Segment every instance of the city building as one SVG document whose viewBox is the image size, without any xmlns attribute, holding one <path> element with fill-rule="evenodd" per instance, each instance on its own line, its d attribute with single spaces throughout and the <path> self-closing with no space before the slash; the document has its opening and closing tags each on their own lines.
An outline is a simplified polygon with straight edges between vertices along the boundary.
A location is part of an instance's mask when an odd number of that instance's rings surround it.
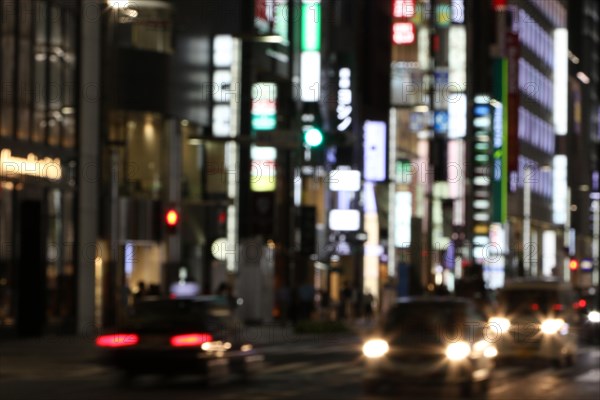
<svg viewBox="0 0 600 400">
<path fill-rule="evenodd" d="M 74 331 L 77 300 L 78 253 L 81 246 L 78 235 L 78 193 L 79 141 L 83 134 L 79 127 L 79 106 L 82 101 L 79 84 L 79 41 L 80 11 L 78 1 L 34 1 L 0 1 L 1 38 L 0 67 L 1 94 L 0 99 L 0 330 L 28 336 L 51 332 L 67 332 Z"/>
</svg>

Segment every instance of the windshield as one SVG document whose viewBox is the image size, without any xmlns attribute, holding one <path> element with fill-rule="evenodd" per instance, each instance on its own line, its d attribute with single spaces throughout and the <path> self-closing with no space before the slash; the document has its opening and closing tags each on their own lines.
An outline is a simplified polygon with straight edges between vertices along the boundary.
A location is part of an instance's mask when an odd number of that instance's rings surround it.
<svg viewBox="0 0 600 400">
<path fill-rule="evenodd" d="M 543 313 L 547 313 L 552 311 L 552 306 L 559 303 L 558 293 L 555 290 L 529 289 L 527 290 L 508 290 L 501 293 L 499 300 L 501 307 L 503 307 L 505 312 L 509 314 L 520 313 L 534 313 L 538 312 Z"/>
<path fill-rule="evenodd" d="M 466 327 L 466 308 L 464 304 L 450 303 L 399 304 L 389 312 L 384 327 L 384 332 L 394 337 L 394 342 L 398 344 L 437 343 L 442 343 L 461 335 Z"/>
</svg>

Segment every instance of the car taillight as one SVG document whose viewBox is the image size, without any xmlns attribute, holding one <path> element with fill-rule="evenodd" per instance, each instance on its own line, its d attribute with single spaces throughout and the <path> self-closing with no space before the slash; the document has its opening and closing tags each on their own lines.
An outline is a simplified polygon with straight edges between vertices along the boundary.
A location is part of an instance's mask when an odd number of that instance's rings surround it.
<svg viewBox="0 0 600 400">
<path fill-rule="evenodd" d="M 563 309 L 563 308 L 562 304 L 554 304 L 552 307 L 553 311 L 562 311 Z"/>
<path fill-rule="evenodd" d="M 539 309 L 539 305 L 536 303 L 532 303 L 531 306 L 530 305 L 532 311 L 538 311 Z"/>
<path fill-rule="evenodd" d="M 137 334 L 125 333 L 114 334 L 104 335 L 97 337 L 96 341 L 96 345 L 100 347 L 105 347 L 116 348 L 121 347 L 132 346 L 138 344 L 139 340 L 139 336 Z"/>
<path fill-rule="evenodd" d="M 205 333 L 194 333 L 192 334 L 186 334 L 174 336 L 170 339 L 171 346 L 176 347 L 181 347 L 200 346 L 204 343 L 213 341 L 212 335 Z"/>
</svg>

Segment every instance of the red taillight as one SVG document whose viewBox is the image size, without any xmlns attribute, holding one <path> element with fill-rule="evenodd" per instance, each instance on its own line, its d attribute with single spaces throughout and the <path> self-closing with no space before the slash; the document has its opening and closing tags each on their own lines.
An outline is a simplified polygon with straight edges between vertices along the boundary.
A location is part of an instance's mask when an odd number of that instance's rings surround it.
<svg viewBox="0 0 600 400">
<path fill-rule="evenodd" d="M 539 309 L 539 305 L 536 303 L 532 303 L 531 306 L 531 310 L 534 311 L 538 311 Z"/>
<path fill-rule="evenodd" d="M 553 310 L 556 311 L 562 311 L 563 309 L 563 308 L 562 304 L 554 304 L 552 307 Z"/>
<path fill-rule="evenodd" d="M 587 305 L 587 301 L 584 299 L 580 299 L 578 303 L 579 308 L 585 308 Z"/>
<path fill-rule="evenodd" d="M 199 346 L 207 342 L 211 342 L 213 339 L 212 335 L 205 333 L 195 333 L 193 334 L 186 334 L 174 336 L 170 339 L 171 346 L 176 347 L 180 347 Z"/>
<path fill-rule="evenodd" d="M 104 335 L 97 337 L 96 341 L 96 345 L 100 347 L 109 347 L 113 348 L 120 347 L 132 346 L 138 344 L 139 340 L 139 336 L 137 334 L 123 333 L 116 334 Z"/>
</svg>

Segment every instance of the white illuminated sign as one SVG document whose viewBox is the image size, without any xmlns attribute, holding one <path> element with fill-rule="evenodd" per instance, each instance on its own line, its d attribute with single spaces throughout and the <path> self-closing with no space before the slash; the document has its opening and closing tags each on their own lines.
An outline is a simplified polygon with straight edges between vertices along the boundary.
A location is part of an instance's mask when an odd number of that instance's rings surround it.
<svg viewBox="0 0 600 400">
<path fill-rule="evenodd" d="M 542 235 L 542 275 L 550 277 L 553 276 L 553 271 L 556 266 L 557 236 L 555 230 L 545 230 Z"/>
<path fill-rule="evenodd" d="M 452 139 L 465 138 L 467 131 L 467 101 L 466 94 L 462 93 L 454 96 L 454 101 L 448 103 L 448 139 Z"/>
<path fill-rule="evenodd" d="M 568 130 L 568 52 L 568 30 L 564 28 L 559 28 L 554 31 L 554 78 L 553 87 L 554 91 L 553 118 L 555 131 L 557 135 L 566 135 Z"/>
<path fill-rule="evenodd" d="M 213 65 L 218 68 L 228 68 L 232 65 L 233 57 L 233 39 L 231 35 L 216 35 L 213 40 Z"/>
<path fill-rule="evenodd" d="M 395 233 L 394 238 L 395 247 L 402 248 L 408 248 L 411 244 L 411 229 L 412 207 L 412 193 L 407 191 L 395 193 L 395 224 L 394 229 Z"/>
<path fill-rule="evenodd" d="M 319 51 L 305 51 L 301 53 L 300 68 L 300 76 L 301 80 L 300 85 L 301 93 L 301 100 L 304 102 L 315 102 L 319 101 L 321 81 L 321 55 Z"/>
<path fill-rule="evenodd" d="M 339 74 L 336 112 L 338 121 L 337 128 L 338 131 L 343 132 L 347 130 L 352 124 L 352 109 L 353 111 L 352 102 L 351 77 L 351 70 L 346 67 L 339 69 Z"/>
<path fill-rule="evenodd" d="M 361 185 L 361 175 L 360 171 L 356 170 L 334 170 L 330 172 L 329 181 L 329 189 L 332 191 L 344 191 L 355 192 L 360 191 Z"/>
<path fill-rule="evenodd" d="M 465 9 L 464 0 L 452 0 L 451 3 L 451 22 L 457 24 L 463 24 L 465 21 Z"/>
<path fill-rule="evenodd" d="M 386 123 L 382 121 L 371 121 L 367 120 L 364 124 L 364 169 L 363 173 L 365 181 L 376 182 L 381 182 L 386 180 L 387 161 L 386 156 L 387 151 L 386 147 L 387 139 Z"/>
<path fill-rule="evenodd" d="M 231 112 L 229 104 L 220 104 L 213 107 L 212 124 L 212 129 L 214 137 L 229 137 L 231 133 L 230 125 L 231 123 Z"/>
<path fill-rule="evenodd" d="M 250 186 L 250 190 L 254 192 L 272 192 L 276 190 L 276 169 L 277 149 L 274 147 L 266 147 L 251 145 L 250 151 L 251 159 Z"/>
<path fill-rule="evenodd" d="M 212 117 L 212 132 L 214 137 L 231 137 L 232 123 L 231 117 L 232 113 L 230 102 L 235 98 L 235 92 L 231 90 L 232 82 L 232 65 L 234 61 L 234 41 L 232 35 L 216 35 L 213 39 L 213 53 L 212 62 L 215 69 L 212 76 L 212 98 L 213 102 Z"/>
<path fill-rule="evenodd" d="M 452 92 L 458 92 L 463 91 L 466 86 L 467 78 L 467 40 L 466 27 L 461 25 L 450 26 L 448 33 L 448 90 Z"/>
<path fill-rule="evenodd" d="M 7 178 L 13 178 L 24 175 L 53 181 L 60 180 L 62 176 L 62 170 L 60 158 L 39 158 L 35 155 L 31 153 L 25 158 L 13 156 L 11 150 L 7 149 L 3 149 L 0 153 L 0 176 Z"/>
<path fill-rule="evenodd" d="M 332 209 L 329 214 L 329 229 L 335 231 L 358 231 L 360 228 L 360 219 L 361 215 L 359 210 L 348 210 Z"/>
<path fill-rule="evenodd" d="M 213 91 L 213 101 L 218 103 L 229 102 L 229 97 L 232 80 L 231 70 L 227 69 L 220 69 L 214 71 L 212 81 L 215 88 Z"/>
<path fill-rule="evenodd" d="M 568 183 L 567 177 L 568 159 L 566 155 L 555 155 L 553 159 L 553 182 L 552 186 L 553 192 L 553 200 L 552 204 L 553 212 L 553 223 L 558 224 L 565 224 L 567 220 L 568 207 L 570 206 L 567 201 Z"/>
</svg>

